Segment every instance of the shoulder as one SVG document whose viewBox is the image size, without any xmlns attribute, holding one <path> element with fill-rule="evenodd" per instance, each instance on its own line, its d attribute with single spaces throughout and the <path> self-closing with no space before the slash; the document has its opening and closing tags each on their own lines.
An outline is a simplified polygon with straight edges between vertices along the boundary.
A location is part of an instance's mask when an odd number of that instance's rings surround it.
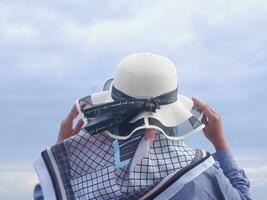
<svg viewBox="0 0 267 200">
<path fill-rule="evenodd" d="M 220 185 L 222 181 L 221 180 L 224 175 L 222 170 L 218 162 L 214 162 L 216 163 L 210 167 L 193 180 L 185 185 L 182 190 L 181 190 L 176 194 L 174 199 L 192 199 L 196 200 L 207 199 L 222 199 L 223 195 L 221 191 L 221 187 Z"/>
</svg>

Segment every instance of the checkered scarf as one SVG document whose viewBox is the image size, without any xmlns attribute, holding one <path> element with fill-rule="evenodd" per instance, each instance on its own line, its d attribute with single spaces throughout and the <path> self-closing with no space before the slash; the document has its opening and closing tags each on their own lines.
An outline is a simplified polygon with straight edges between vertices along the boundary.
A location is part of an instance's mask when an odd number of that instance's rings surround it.
<svg viewBox="0 0 267 200">
<path fill-rule="evenodd" d="M 84 128 L 80 133 L 66 140 L 62 143 L 53 146 L 50 150 L 56 164 L 52 164 L 57 167 L 59 174 L 57 177 L 62 182 L 63 188 L 59 189 L 61 193 L 64 192 L 67 199 L 139 199 L 150 191 L 162 181 L 166 177 L 202 159 L 202 150 L 194 150 L 187 146 L 183 140 L 176 141 L 166 139 L 164 135 L 159 132 L 156 133 L 154 140 L 144 140 L 144 130 L 137 131 L 133 136 L 126 140 L 115 140 L 104 133 L 93 135 L 88 134 Z"/>
</svg>

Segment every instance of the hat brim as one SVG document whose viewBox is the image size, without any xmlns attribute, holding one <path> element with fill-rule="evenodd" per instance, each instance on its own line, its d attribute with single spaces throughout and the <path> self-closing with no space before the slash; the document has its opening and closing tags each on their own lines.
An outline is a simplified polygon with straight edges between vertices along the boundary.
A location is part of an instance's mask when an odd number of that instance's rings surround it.
<svg viewBox="0 0 267 200">
<path fill-rule="evenodd" d="M 195 105 L 192 100 L 182 95 L 178 94 L 177 100 L 173 103 L 165 105 L 161 105 L 159 110 L 158 108 L 155 112 L 141 112 L 132 119 L 128 123 L 127 127 L 121 127 L 120 130 L 114 129 L 106 131 L 108 135 L 116 139 L 127 139 L 138 130 L 143 129 L 150 128 L 154 128 L 158 130 L 164 134 L 168 139 L 175 140 L 179 140 L 191 134 L 204 128 L 205 126 L 201 121 L 203 114 Z M 107 86 L 107 80 L 105 83 L 104 91 L 98 92 L 93 94 L 83 99 L 86 99 L 87 106 L 91 107 L 112 102 L 114 101 L 111 96 L 112 80 L 111 82 L 109 78 L 109 86 Z M 116 131 L 126 131 L 129 133 L 123 133 L 119 135 Z"/>
</svg>

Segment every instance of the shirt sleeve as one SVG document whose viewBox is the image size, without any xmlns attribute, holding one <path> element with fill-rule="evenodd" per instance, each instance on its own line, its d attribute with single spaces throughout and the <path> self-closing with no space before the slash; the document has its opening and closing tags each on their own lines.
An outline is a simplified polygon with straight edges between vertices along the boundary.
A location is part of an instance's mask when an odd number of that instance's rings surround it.
<svg viewBox="0 0 267 200">
<path fill-rule="evenodd" d="M 239 168 L 231 153 L 229 149 L 224 149 L 219 151 L 218 151 L 213 154 L 214 159 L 219 162 L 220 167 L 223 171 L 224 175 L 228 178 L 231 184 L 239 193 L 242 199 L 252 199 L 249 191 L 250 183 L 243 169 Z"/>
<path fill-rule="evenodd" d="M 33 193 L 33 199 L 36 200 L 44 200 L 44 199 L 41 186 L 39 183 L 35 185 Z"/>
</svg>

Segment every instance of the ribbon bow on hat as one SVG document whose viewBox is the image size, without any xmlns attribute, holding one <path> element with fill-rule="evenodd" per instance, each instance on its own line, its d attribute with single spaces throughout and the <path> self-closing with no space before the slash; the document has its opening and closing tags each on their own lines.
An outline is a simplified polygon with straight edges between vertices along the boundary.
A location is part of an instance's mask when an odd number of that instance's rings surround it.
<svg viewBox="0 0 267 200">
<path fill-rule="evenodd" d="M 96 134 L 100 132 L 100 131 L 104 131 L 115 126 L 123 123 L 130 120 L 140 112 L 144 111 L 151 112 L 155 113 L 157 109 L 161 109 L 160 105 L 165 105 L 177 101 L 177 89 L 165 94 L 161 95 L 157 97 L 152 97 L 148 99 L 137 99 L 129 96 L 120 91 L 113 86 L 112 89 L 112 98 L 115 100 L 112 102 L 96 106 L 82 110 L 83 113 L 86 118 L 89 119 L 87 126 L 85 128 L 88 132 L 92 134 Z"/>
</svg>

